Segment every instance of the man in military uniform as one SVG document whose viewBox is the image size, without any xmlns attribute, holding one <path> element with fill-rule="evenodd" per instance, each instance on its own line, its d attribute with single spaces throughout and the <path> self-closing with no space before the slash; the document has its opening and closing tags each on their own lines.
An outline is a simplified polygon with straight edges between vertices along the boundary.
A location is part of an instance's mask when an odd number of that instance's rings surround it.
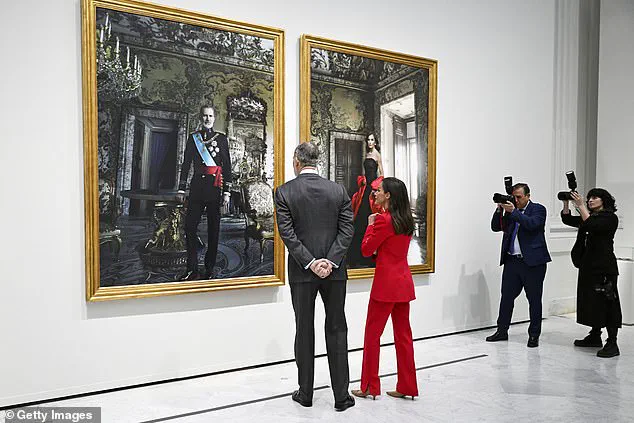
<svg viewBox="0 0 634 423">
<path fill-rule="evenodd" d="M 215 111 L 212 105 L 203 105 L 200 109 L 200 118 L 203 128 L 189 135 L 185 149 L 179 184 L 179 198 L 184 202 L 188 174 L 193 163 L 193 174 L 189 186 L 189 195 L 185 222 L 187 257 L 187 271 L 178 278 L 183 281 L 215 278 L 214 268 L 217 254 L 219 236 L 221 207 L 227 208 L 230 198 L 230 184 L 232 180 L 231 163 L 227 138 L 225 134 L 214 131 Z M 199 273 L 197 252 L 199 244 L 197 231 L 202 215 L 205 209 L 207 214 L 208 230 L 208 245 L 205 257 L 205 273 Z"/>
</svg>

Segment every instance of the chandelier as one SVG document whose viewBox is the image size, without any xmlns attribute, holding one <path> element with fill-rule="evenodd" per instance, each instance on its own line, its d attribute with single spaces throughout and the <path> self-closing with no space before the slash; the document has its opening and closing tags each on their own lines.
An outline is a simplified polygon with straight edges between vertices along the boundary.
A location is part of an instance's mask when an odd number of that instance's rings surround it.
<svg viewBox="0 0 634 423">
<path fill-rule="evenodd" d="M 119 37 L 115 37 L 116 42 L 113 43 L 111 37 L 112 23 L 106 13 L 105 23 L 101 27 L 97 44 L 97 85 L 98 93 L 106 99 L 119 101 L 128 100 L 139 95 L 142 81 L 142 65 L 135 54 L 132 62 L 130 56 L 130 48 L 126 47 L 126 52 L 125 65 L 121 55 Z"/>
</svg>

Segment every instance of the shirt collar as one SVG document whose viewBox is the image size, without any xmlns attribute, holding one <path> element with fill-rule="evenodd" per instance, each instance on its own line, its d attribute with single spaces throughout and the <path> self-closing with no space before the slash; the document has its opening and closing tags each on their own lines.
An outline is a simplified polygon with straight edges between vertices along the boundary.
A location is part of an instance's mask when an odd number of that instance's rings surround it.
<svg viewBox="0 0 634 423">
<path fill-rule="evenodd" d="M 318 172 L 316 168 L 305 168 L 300 171 L 300 175 L 303 174 L 318 174 Z"/>
</svg>

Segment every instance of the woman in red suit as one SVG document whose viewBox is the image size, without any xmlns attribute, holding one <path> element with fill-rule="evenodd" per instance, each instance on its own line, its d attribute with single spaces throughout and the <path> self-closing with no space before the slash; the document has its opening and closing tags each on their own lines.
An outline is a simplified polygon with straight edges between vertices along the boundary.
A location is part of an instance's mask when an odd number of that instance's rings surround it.
<svg viewBox="0 0 634 423">
<path fill-rule="evenodd" d="M 408 251 L 414 228 L 414 221 L 405 184 L 397 178 L 389 177 L 383 180 L 375 195 L 375 199 L 386 211 L 380 214 L 376 213 L 369 216 L 368 225 L 361 247 L 363 256 L 373 256 L 376 261 L 375 274 L 370 295 L 365 331 L 361 384 L 360 390 L 352 390 L 353 395 L 360 397 L 375 396 L 380 394 L 379 364 L 380 338 L 390 314 L 392 318 L 397 360 L 397 383 L 395 391 L 387 391 L 388 395 L 401 398 L 408 397 L 415 398 L 418 394 L 412 335 L 409 319 L 409 302 L 415 299 L 414 286 L 407 260 Z"/>
</svg>

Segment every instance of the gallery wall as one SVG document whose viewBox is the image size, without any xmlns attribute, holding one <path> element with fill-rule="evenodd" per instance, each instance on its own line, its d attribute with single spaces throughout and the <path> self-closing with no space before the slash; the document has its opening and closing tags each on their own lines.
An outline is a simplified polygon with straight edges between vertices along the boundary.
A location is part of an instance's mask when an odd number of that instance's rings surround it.
<svg viewBox="0 0 634 423">
<path fill-rule="evenodd" d="M 4 60 L 0 72 L 3 141 L 0 145 L 0 176 L 6 190 L 0 218 L 4 225 L 1 253 L 0 318 L 3 339 L 0 366 L 0 406 L 293 358 L 293 315 L 288 286 L 86 304 L 84 269 L 84 212 L 80 4 L 78 0 L 23 1 L 4 4 L 0 25 L 0 47 Z M 305 33 L 438 59 L 436 273 L 415 277 L 417 299 L 412 305 L 411 319 L 415 338 L 493 325 L 497 315 L 501 269 L 498 265 L 500 236 L 489 231 L 493 192 L 502 190 L 502 177 L 509 174 L 531 185 L 533 201 L 547 203 L 553 194 L 551 164 L 553 129 L 553 80 L 555 1 L 493 0 L 485 2 L 424 0 L 369 3 L 361 0 L 311 2 L 300 0 L 289 7 L 287 1 L 206 2 L 201 0 L 163 0 L 158 3 L 286 29 L 285 106 L 286 158 L 290 158 L 299 138 L 299 36 Z M 350 348 L 361 348 L 370 280 L 349 282 L 347 308 Z M 317 307 L 317 353 L 324 353 L 321 305 Z M 547 273 L 547 284 L 571 272 L 567 262 Z M 524 321 L 528 314 L 525 299 L 518 299 L 515 318 Z M 285 169 L 287 180 L 293 175 L 289 159 Z M 382 341 L 392 340 L 389 328 Z M 470 355 L 470 351 L 456 352 L 457 357 Z M 523 329 L 512 333 L 524 337 Z M 574 294 L 574 284 L 565 291 Z"/>
</svg>

